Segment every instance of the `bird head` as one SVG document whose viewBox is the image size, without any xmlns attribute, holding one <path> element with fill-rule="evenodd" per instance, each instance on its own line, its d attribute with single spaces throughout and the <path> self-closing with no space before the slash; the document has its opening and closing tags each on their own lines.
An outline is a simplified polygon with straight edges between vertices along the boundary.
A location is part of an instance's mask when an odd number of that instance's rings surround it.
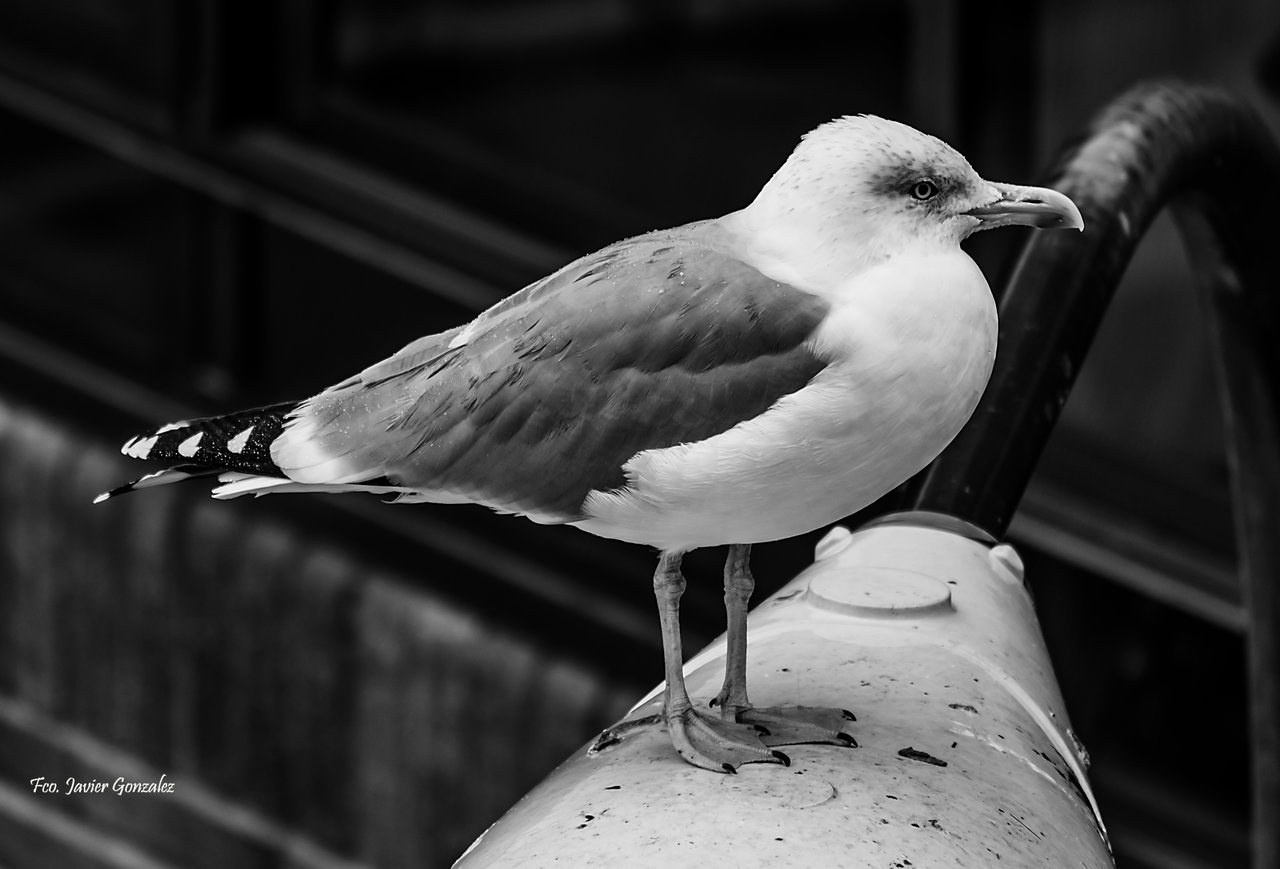
<svg viewBox="0 0 1280 869">
<path fill-rule="evenodd" d="M 868 265 L 898 253 L 954 247 L 973 232 L 998 226 L 1021 225 L 1083 229 L 1081 213 L 1068 197 L 1054 190 L 985 181 L 959 152 L 940 140 L 908 126 L 874 116 L 860 115 L 835 119 L 806 134 L 791 156 L 744 212 L 757 231 L 797 253 L 806 245 L 831 257 L 843 250 Z"/>
</svg>

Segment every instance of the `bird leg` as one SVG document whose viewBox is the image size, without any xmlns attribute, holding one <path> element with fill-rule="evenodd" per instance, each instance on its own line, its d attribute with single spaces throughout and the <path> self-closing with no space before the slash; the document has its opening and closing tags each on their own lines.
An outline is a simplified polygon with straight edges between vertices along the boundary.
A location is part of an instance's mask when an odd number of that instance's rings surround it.
<svg viewBox="0 0 1280 869">
<path fill-rule="evenodd" d="M 765 745 L 785 745 L 805 743 L 825 743 L 856 746 L 856 740 L 841 731 L 844 722 L 857 720 L 848 710 L 822 707 L 784 707 L 754 708 L 748 699 L 746 686 L 747 606 L 754 589 L 754 581 L 749 565 L 751 547 L 748 543 L 729 546 L 724 573 L 724 593 L 727 621 L 727 648 L 725 678 L 721 691 L 711 702 L 712 706 L 720 705 L 722 721 L 753 725 Z"/>
<path fill-rule="evenodd" d="M 695 766 L 713 771 L 733 773 L 739 764 L 754 762 L 779 762 L 789 766 L 789 758 L 781 752 L 766 747 L 759 738 L 755 727 L 708 716 L 694 709 L 684 682 L 682 649 L 679 625 L 679 601 L 685 589 L 685 580 L 680 571 L 681 552 L 663 552 L 654 578 L 654 589 L 659 611 L 665 663 L 664 715 L 674 747 L 683 759 Z"/>
<path fill-rule="evenodd" d="M 754 579 L 749 567 L 751 544 L 736 544 L 729 547 L 724 570 L 724 597 L 727 620 L 727 652 L 724 683 L 717 697 L 711 701 L 711 706 L 720 706 L 722 719 L 736 721 L 740 713 L 751 708 L 746 691 L 746 636 L 747 606 L 754 590 Z"/>
</svg>

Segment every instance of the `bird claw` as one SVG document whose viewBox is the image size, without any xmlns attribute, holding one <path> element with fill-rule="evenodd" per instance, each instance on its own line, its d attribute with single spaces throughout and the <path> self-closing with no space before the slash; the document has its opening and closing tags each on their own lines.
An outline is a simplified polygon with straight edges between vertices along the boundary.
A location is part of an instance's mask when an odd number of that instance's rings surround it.
<svg viewBox="0 0 1280 869">
<path fill-rule="evenodd" d="M 682 712 L 667 717 L 667 722 L 674 747 L 683 759 L 696 766 L 713 771 L 735 773 L 737 767 L 745 763 L 766 762 L 790 764 L 789 756 L 765 746 L 754 726 L 707 716 L 689 707 Z"/>
<path fill-rule="evenodd" d="M 588 756 L 595 756 L 604 750 L 621 743 L 634 731 L 641 730 L 659 723 L 663 718 L 657 714 L 650 714 L 643 717 L 623 720 L 602 731 L 588 748 Z"/>
</svg>

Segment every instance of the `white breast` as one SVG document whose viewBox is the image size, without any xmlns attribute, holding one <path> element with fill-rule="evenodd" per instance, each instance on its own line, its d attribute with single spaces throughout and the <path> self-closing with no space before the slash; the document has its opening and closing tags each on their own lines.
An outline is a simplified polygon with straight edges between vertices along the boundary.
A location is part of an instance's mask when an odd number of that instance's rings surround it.
<svg viewBox="0 0 1280 869">
<path fill-rule="evenodd" d="M 875 266 L 828 296 L 834 307 L 812 343 L 832 364 L 803 389 L 781 400 L 763 414 L 705 441 L 639 453 L 624 466 L 630 486 L 617 492 L 591 492 L 578 527 L 599 535 L 674 550 L 779 539 L 814 530 L 864 508 L 929 463 L 951 441 L 971 415 L 989 377 L 995 354 L 996 314 L 988 286 L 974 263 L 961 251 Z"/>
</svg>

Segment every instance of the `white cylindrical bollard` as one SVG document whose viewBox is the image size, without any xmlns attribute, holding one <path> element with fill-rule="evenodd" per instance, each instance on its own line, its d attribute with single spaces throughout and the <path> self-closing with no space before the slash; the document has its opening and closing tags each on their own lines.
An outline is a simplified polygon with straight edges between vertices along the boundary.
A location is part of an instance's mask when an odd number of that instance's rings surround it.
<svg viewBox="0 0 1280 869">
<path fill-rule="evenodd" d="M 860 746 L 787 745 L 792 765 L 748 764 L 732 776 L 699 770 L 678 759 L 659 720 L 637 726 L 617 725 L 570 758 L 479 838 L 455 867 L 629 866 L 910 867 L 1113 867 L 1104 828 L 1086 778 L 1087 757 L 1071 730 L 1014 549 L 1004 544 L 994 547 L 953 530 L 960 524 L 931 514 L 904 514 L 853 533 L 837 527 L 819 545 L 816 563 L 755 609 L 749 620 L 748 687 L 754 704 L 825 706 L 851 709 L 859 719 L 846 727 Z M 684 672 L 696 705 L 716 695 L 723 676 L 725 647 L 723 636 L 688 662 Z M 660 687 L 633 709 L 628 722 L 660 712 Z"/>
</svg>

